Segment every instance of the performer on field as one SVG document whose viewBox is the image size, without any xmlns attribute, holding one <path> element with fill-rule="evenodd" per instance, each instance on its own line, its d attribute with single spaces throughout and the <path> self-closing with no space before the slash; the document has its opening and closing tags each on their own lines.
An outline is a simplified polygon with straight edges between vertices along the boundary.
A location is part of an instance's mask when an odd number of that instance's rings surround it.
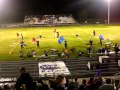
<svg viewBox="0 0 120 90">
<path fill-rule="evenodd" d="M 93 34 L 95 37 L 96 35 L 96 31 L 94 29 Z"/>
<path fill-rule="evenodd" d="M 23 50 L 24 46 L 28 46 L 22 41 L 20 42 L 21 48 L 21 50 L 22 48 Z"/>
<path fill-rule="evenodd" d="M 59 37 L 59 32 L 56 32 L 57 36 L 58 39 Z"/>
<path fill-rule="evenodd" d="M 16 33 L 17 37 L 19 37 L 19 33 Z"/>
<path fill-rule="evenodd" d="M 65 39 L 64 44 L 65 49 L 67 49 L 67 41 Z"/>
<path fill-rule="evenodd" d="M 40 47 L 39 40 L 36 41 L 37 45 L 37 49 L 38 48 Z"/>
<path fill-rule="evenodd" d="M 33 45 L 36 41 L 36 40 L 33 36 L 32 41 Z"/>
<path fill-rule="evenodd" d="M 22 32 L 21 35 L 21 40 L 25 39 L 24 38 Z"/>
</svg>

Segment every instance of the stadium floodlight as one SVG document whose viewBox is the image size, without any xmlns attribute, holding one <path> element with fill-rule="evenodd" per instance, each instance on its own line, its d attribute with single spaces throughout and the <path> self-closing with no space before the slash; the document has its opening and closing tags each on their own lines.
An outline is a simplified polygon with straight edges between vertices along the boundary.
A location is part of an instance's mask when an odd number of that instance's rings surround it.
<svg viewBox="0 0 120 90">
<path fill-rule="evenodd" d="M 110 8 L 111 0 L 107 0 L 108 6 L 108 24 L 110 24 Z"/>
<path fill-rule="evenodd" d="M 6 0 L 0 0 L 0 7 L 2 7 L 4 5 L 5 1 Z"/>
<path fill-rule="evenodd" d="M 4 11 L 5 6 L 6 4 L 6 0 L 0 0 L 0 11 Z"/>
<path fill-rule="evenodd" d="M 0 0 L 0 4 L 2 4 L 4 1 L 5 0 Z"/>
</svg>

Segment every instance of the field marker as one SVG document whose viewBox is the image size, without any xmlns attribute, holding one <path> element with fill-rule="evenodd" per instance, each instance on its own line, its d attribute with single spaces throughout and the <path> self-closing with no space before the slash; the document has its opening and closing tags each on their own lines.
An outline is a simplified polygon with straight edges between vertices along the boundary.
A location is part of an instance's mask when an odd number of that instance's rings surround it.
<svg viewBox="0 0 120 90">
<path fill-rule="evenodd" d="M 77 38 L 84 43 L 86 43 L 84 40 L 79 37 Z M 68 31 L 72 34 L 73 34 L 74 37 L 76 34 L 72 32 Z"/>
<path fill-rule="evenodd" d="M 19 40 L 15 43 L 17 44 L 13 43 L 14 47 L 9 51 L 9 54 L 12 54 L 13 52 L 13 51 L 18 44 L 18 42 L 21 40 Z"/>
</svg>

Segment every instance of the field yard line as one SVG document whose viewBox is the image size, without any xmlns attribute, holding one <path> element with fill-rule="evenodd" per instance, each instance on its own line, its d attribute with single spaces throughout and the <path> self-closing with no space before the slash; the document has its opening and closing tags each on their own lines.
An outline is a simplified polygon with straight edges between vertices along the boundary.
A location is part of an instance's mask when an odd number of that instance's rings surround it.
<svg viewBox="0 0 120 90">
<path fill-rule="evenodd" d="M 13 51 L 17 45 L 17 44 L 9 51 L 9 54 L 12 54 Z M 18 43 L 20 40 L 19 40 L 15 43 Z"/>
<path fill-rule="evenodd" d="M 99 34 L 100 36 L 101 33 L 96 34 L 98 35 L 98 36 L 94 36 L 96 37 L 92 36 L 92 33 L 91 35 L 91 39 L 92 37 L 97 38 L 99 41 Z M 102 34 L 104 34 L 109 35 L 109 33 L 105 32 L 103 33 Z M 90 35 L 85 29 L 84 32 L 88 34 L 89 35 Z M 109 36 L 112 38 L 115 36 L 113 35 Z M 105 41 L 106 44 L 107 39 L 103 40 Z M 113 43 L 110 44 L 113 45 Z M 112 40 L 114 39 L 109 39 Z M 104 37 L 104 36 L 103 35 L 103 37 Z"/>
<path fill-rule="evenodd" d="M 108 34 L 110 33 L 104 32 L 103 33 L 99 33 L 94 37 L 99 39 L 99 35 L 102 34 L 110 35 Z M 89 34 L 85 29 L 84 32 L 90 35 L 93 36 L 91 32 L 91 34 Z M 111 35 L 111 37 L 114 37 L 114 35 Z M 98 35 L 98 36 L 97 37 L 97 35 Z M 112 40 L 112 39 L 111 38 L 111 40 Z"/>
<path fill-rule="evenodd" d="M 84 40 L 79 37 L 77 38 L 84 43 L 86 43 Z M 74 37 L 76 34 L 72 32 L 69 31 Z"/>
</svg>

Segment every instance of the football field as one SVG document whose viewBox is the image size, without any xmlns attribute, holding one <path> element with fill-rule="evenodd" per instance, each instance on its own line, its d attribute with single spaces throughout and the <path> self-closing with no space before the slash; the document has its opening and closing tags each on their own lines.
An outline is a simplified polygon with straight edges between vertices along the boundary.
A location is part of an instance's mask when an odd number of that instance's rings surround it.
<svg viewBox="0 0 120 90">
<path fill-rule="evenodd" d="M 68 47 L 68 54 L 71 48 L 76 48 L 76 51 L 73 56 L 78 55 L 76 54 L 80 51 L 87 54 L 87 49 L 89 41 L 91 38 L 93 41 L 94 52 L 98 53 L 97 52 L 100 47 L 101 47 L 99 43 L 99 35 L 101 34 L 104 38 L 102 47 L 104 47 L 106 42 L 111 42 L 111 50 L 113 50 L 112 46 L 114 46 L 116 42 L 117 43 L 120 45 L 120 26 L 118 25 L 81 25 L 79 26 L 67 26 L 49 27 L 31 27 L 13 28 L 8 28 L 0 29 L 0 60 L 19 60 L 19 54 L 21 50 L 21 47 L 20 42 L 22 41 L 28 46 L 24 46 L 23 50 L 22 48 L 24 59 L 28 59 L 27 57 L 27 53 L 30 52 L 32 51 L 30 50 L 35 50 L 39 56 L 43 55 L 45 50 L 47 51 L 50 49 L 56 49 L 60 51 L 61 53 L 64 48 L 64 42 L 61 44 L 58 43 L 58 39 L 60 38 L 56 38 L 54 31 L 55 28 L 58 33 L 59 31 L 59 35 L 64 37 L 63 38 L 67 41 Z M 40 46 L 40 48 L 37 48 L 37 44 L 32 42 L 33 41 L 32 38 L 34 38 L 37 40 L 39 40 Z M 93 32 L 95 29 L 96 34 L 94 37 Z M 21 33 L 23 36 L 23 41 L 21 38 Z M 19 34 L 17 37 L 17 33 Z M 41 34 L 41 39 L 40 37 Z M 34 59 L 33 57 L 32 59 Z"/>
</svg>

